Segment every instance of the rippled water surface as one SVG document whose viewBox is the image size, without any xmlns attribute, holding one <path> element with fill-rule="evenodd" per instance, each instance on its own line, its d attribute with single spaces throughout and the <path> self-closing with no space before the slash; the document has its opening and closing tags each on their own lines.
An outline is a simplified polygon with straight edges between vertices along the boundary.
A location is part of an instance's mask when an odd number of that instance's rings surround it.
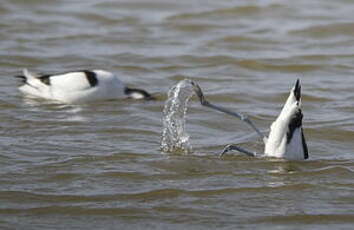
<svg viewBox="0 0 354 230">
<path fill-rule="evenodd" d="M 347 0 L 283 0 L 206 1 L 192 0 L 167 1 L 159 0 L 92 0 L 84 1 L 2 0 L 0 6 L 0 66 L 1 70 L 0 99 L 0 229 L 353 229 L 354 221 L 354 15 L 354 2 Z M 310 160 L 303 162 L 290 162 L 268 159 L 254 159 L 234 153 L 220 160 L 217 155 L 226 144 L 234 143 L 262 152 L 262 144 L 252 130 L 236 119 L 200 106 L 196 98 L 191 98 L 186 124 L 193 150 L 193 154 L 161 153 L 160 146 L 162 127 L 162 112 L 169 88 L 186 77 L 199 83 L 209 100 L 228 108 L 248 114 L 265 133 L 278 113 L 296 79 L 301 77 L 303 97 L 304 129 L 310 152 Z M 126 100 L 79 105 L 66 105 L 40 100 L 24 99 L 16 89 L 18 82 L 11 76 L 19 74 L 24 66 L 35 72 L 59 72 L 73 69 L 102 68 L 116 73 L 131 86 L 144 88 L 158 95 L 159 100 L 147 102 Z"/>
</svg>

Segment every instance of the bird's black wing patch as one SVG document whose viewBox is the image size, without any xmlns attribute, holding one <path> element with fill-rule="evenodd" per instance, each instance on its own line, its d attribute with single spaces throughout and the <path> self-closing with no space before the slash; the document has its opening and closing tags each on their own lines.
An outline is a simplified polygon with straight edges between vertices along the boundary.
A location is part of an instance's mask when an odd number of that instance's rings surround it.
<svg viewBox="0 0 354 230">
<path fill-rule="evenodd" d="M 301 127 L 302 142 L 304 154 L 304 159 L 308 159 L 309 157 L 307 144 L 304 136 L 303 130 Z"/>
<path fill-rule="evenodd" d="M 49 86 L 51 85 L 50 79 L 52 76 L 68 74 L 68 73 L 79 72 L 83 72 L 85 75 L 91 87 L 97 86 L 98 84 L 98 80 L 96 75 L 97 74 L 92 71 L 85 70 L 82 70 L 78 71 L 74 71 L 61 73 L 53 74 L 44 74 L 38 77 L 39 80 L 43 83 Z M 22 75 L 14 76 L 21 79 L 23 83 L 25 83 L 27 82 L 27 78 L 26 77 Z"/>
<path fill-rule="evenodd" d="M 307 144 L 305 139 L 304 134 L 302 127 L 302 121 L 303 115 L 301 109 L 299 109 L 293 117 L 292 117 L 288 127 L 287 138 L 287 144 L 289 144 L 291 140 L 296 129 L 300 128 L 301 134 L 301 138 L 302 146 L 304 154 L 304 159 L 308 159 L 309 157 Z"/>
<path fill-rule="evenodd" d="M 287 139 L 287 144 L 289 144 L 291 140 L 296 129 L 301 127 L 302 125 L 302 121 L 303 115 L 301 109 L 299 109 L 291 119 L 291 120 L 288 126 Z"/>
<path fill-rule="evenodd" d="M 26 84 L 27 80 L 27 78 L 23 75 L 17 75 L 13 77 L 18 78 L 19 78 L 23 84 Z"/>
<path fill-rule="evenodd" d="M 53 76 L 66 74 L 76 72 L 83 72 L 85 75 L 91 87 L 94 87 L 98 85 L 98 80 L 96 75 L 97 74 L 92 71 L 84 70 L 80 71 L 74 71 L 61 73 L 55 74 L 45 74 L 38 77 L 39 80 L 43 83 L 49 86 L 51 85 L 50 78 Z M 26 83 L 27 79 L 26 77 L 22 75 L 19 75 L 14 77 L 22 79 L 23 83 Z"/>
<path fill-rule="evenodd" d="M 53 75 L 45 74 L 47 75 L 43 75 L 37 78 L 41 81 L 41 82 L 47 85 L 50 85 L 50 77 Z"/>
<path fill-rule="evenodd" d="M 84 72 L 89 83 L 91 87 L 94 87 L 98 85 L 98 80 L 96 74 L 97 73 L 93 73 L 95 72 L 84 70 L 86 71 L 82 71 Z"/>
</svg>

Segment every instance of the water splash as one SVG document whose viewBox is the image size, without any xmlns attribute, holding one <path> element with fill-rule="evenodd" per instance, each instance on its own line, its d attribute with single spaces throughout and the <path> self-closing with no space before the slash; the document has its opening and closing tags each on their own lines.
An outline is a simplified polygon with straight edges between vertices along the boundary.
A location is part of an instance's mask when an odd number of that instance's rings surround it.
<svg viewBox="0 0 354 230">
<path fill-rule="evenodd" d="M 168 98 L 165 104 L 163 115 L 163 129 L 161 145 L 161 149 L 165 152 L 182 152 L 187 153 L 192 151 L 192 147 L 189 141 L 189 136 L 185 129 L 185 116 L 187 111 L 187 107 L 189 99 L 194 95 L 194 91 L 191 80 L 187 79 L 181 81 L 170 89 L 168 93 Z"/>
</svg>

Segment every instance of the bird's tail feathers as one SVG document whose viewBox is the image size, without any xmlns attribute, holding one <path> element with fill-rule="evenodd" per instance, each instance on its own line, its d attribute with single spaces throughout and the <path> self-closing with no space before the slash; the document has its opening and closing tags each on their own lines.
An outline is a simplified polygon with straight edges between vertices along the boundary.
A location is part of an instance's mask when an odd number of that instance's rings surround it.
<svg viewBox="0 0 354 230">
<path fill-rule="evenodd" d="M 34 73 L 33 73 L 27 70 L 29 69 L 25 68 L 24 67 L 23 72 L 24 77 L 26 77 L 28 79 L 34 78 L 38 78 L 40 76 L 38 74 Z"/>
<path fill-rule="evenodd" d="M 34 78 L 38 78 L 39 76 L 36 74 L 29 71 L 25 68 L 24 70 L 23 68 L 23 74 L 21 75 L 17 75 L 13 77 L 18 78 L 23 82 L 21 83 L 27 83 L 27 81 Z"/>
</svg>

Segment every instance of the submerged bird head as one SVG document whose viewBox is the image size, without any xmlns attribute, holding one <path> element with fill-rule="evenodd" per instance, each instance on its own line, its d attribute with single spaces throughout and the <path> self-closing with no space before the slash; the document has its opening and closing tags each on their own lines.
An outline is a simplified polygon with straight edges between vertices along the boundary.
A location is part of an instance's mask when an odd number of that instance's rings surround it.
<svg viewBox="0 0 354 230">
<path fill-rule="evenodd" d="M 124 93 L 129 97 L 127 98 L 137 99 L 154 100 L 155 100 L 155 97 L 154 97 L 146 91 L 141 89 L 131 88 L 126 87 L 124 91 Z"/>
<path fill-rule="evenodd" d="M 291 89 L 290 94 L 281 112 L 277 118 L 273 123 L 270 130 L 269 137 L 266 143 L 265 148 L 265 153 L 267 156 L 271 156 L 294 160 L 308 159 L 308 151 L 306 141 L 304 137 L 302 126 L 302 120 L 303 116 L 301 108 L 301 87 L 299 79 L 296 82 L 295 86 Z"/>
</svg>

